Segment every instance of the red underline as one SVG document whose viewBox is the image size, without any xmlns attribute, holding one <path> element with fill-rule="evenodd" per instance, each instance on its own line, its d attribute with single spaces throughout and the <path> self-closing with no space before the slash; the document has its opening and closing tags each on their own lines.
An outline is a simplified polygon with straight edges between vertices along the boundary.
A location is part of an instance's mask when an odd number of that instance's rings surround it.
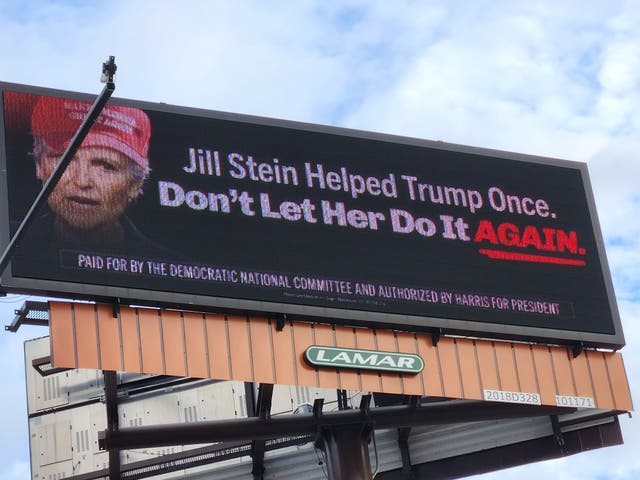
<svg viewBox="0 0 640 480">
<path fill-rule="evenodd" d="M 579 266 L 586 266 L 586 261 L 582 260 L 570 259 L 558 257 L 518 253 L 488 249 L 480 249 L 478 252 L 489 257 L 489 258 L 503 260 L 539 263 L 544 263 Z"/>
</svg>

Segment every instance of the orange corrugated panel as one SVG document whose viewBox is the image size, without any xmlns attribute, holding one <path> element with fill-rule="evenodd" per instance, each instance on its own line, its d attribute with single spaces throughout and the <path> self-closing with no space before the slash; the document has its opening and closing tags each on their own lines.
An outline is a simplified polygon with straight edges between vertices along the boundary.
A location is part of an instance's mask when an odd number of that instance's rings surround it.
<svg viewBox="0 0 640 480">
<path fill-rule="evenodd" d="M 275 369 L 275 374 L 276 384 L 295 385 L 296 381 L 296 364 L 297 360 L 294 354 L 293 343 L 293 329 L 291 322 L 287 322 L 283 330 L 279 331 L 275 330 L 272 334 L 273 342 Z"/>
<path fill-rule="evenodd" d="M 350 327 L 336 326 L 335 331 L 336 345 L 337 347 L 353 349 L 356 345 L 355 340 L 354 329 Z M 340 369 L 340 384 L 342 389 L 361 390 L 359 375 L 356 370 L 348 369 Z"/>
<path fill-rule="evenodd" d="M 251 348 L 248 331 L 247 318 L 243 316 L 230 315 L 227 317 L 230 353 L 231 374 L 233 379 L 245 381 L 253 381 L 253 368 L 251 354 Z"/>
<path fill-rule="evenodd" d="M 403 374 L 402 377 L 405 395 L 424 395 L 424 388 L 421 375 L 417 374 Z M 410 353 L 417 354 L 416 338 L 413 333 L 398 332 L 397 335 L 398 351 L 404 353 Z"/>
<path fill-rule="evenodd" d="M 464 398 L 469 399 L 483 399 L 483 395 L 475 352 L 474 341 L 469 339 L 456 339 L 456 344 L 458 351 Z"/>
<path fill-rule="evenodd" d="M 592 387 L 590 374 L 586 359 L 586 355 L 582 354 L 574 358 L 571 354 L 569 359 L 573 374 L 574 380 L 576 387 L 576 395 L 580 397 L 589 397 L 594 398 L 594 393 Z"/>
<path fill-rule="evenodd" d="M 52 362 L 56 367 L 67 368 L 77 368 L 76 356 L 75 333 L 72 316 L 72 304 L 59 302 L 49 302 L 50 315 L 51 341 Z"/>
<path fill-rule="evenodd" d="M 76 304 L 50 302 L 53 363 L 54 367 L 108 369 L 157 374 L 187 375 L 197 377 L 372 391 L 390 393 L 474 399 L 483 398 L 483 389 L 527 392 L 540 392 L 543 405 L 556 405 L 556 395 L 584 397 L 593 397 L 599 408 L 628 411 L 633 407 L 621 354 L 587 350 L 574 359 L 567 348 L 445 337 L 434 348 L 430 335 L 317 324 L 288 322 L 279 333 L 268 319 L 260 317 L 253 318 L 122 307 L 119 318 L 114 318 L 110 305 Z M 311 344 L 420 354 L 426 366 L 421 375 L 403 375 L 387 372 L 317 369 L 305 363 L 303 353 Z M 561 397 L 560 401 L 580 401 Z"/>
<path fill-rule="evenodd" d="M 135 309 L 129 308 L 120 308 L 120 321 L 122 340 L 124 370 L 130 372 L 134 372 L 138 373 L 142 372 L 141 343 L 137 319 L 138 312 Z"/>
<path fill-rule="evenodd" d="M 494 347 L 499 378 L 500 390 L 507 391 L 520 391 L 517 374 L 514 362 L 512 344 L 505 342 L 495 342 Z"/>
<path fill-rule="evenodd" d="M 385 372 L 381 374 L 383 392 L 392 393 L 404 393 L 400 375 L 396 373 L 389 372 Z M 396 340 L 393 332 L 388 330 L 378 330 L 376 336 L 378 343 L 378 350 L 385 351 L 396 352 Z"/>
<path fill-rule="evenodd" d="M 444 397 L 444 387 L 439 363 L 437 355 L 437 350 L 433 345 L 433 341 L 431 335 L 418 334 L 417 339 L 418 353 L 422 358 L 425 363 L 425 367 L 421 374 L 422 382 L 424 386 L 426 396 Z"/>
<path fill-rule="evenodd" d="M 230 368 L 230 364 L 229 343 L 227 331 L 227 323 L 224 315 L 218 314 L 205 314 L 205 326 L 207 341 L 207 348 L 209 364 L 209 370 L 212 378 L 220 380 L 227 380 L 232 379 Z"/>
<path fill-rule="evenodd" d="M 534 365 L 532 353 L 530 345 L 524 344 L 513 344 L 513 350 L 519 383 L 520 389 L 521 392 L 532 393 L 539 393 L 539 387 Z"/>
<path fill-rule="evenodd" d="M 594 389 L 594 398 L 597 408 L 608 409 L 615 409 L 615 403 L 613 399 L 611 385 L 607 373 L 603 352 L 584 350 Z"/>
<path fill-rule="evenodd" d="M 104 304 L 97 304 L 96 309 L 100 358 L 100 365 L 103 370 L 118 371 L 122 371 L 124 367 L 123 365 L 121 351 L 121 334 L 118 318 L 114 318 L 113 313 L 113 308 Z"/>
<path fill-rule="evenodd" d="M 453 338 L 444 337 L 439 340 L 437 347 L 438 355 L 444 386 L 444 396 L 454 398 L 462 398 L 462 388 L 455 343 Z"/>
<path fill-rule="evenodd" d="M 184 347 L 184 338 L 182 320 L 180 312 L 175 311 L 161 310 L 161 322 L 165 368 L 166 375 L 182 376 L 186 376 L 186 357 Z"/>
<path fill-rule="evenodd" d="M 605 353 L 605 357 L 608 374 L 614 397 L 616 409 L 622 411 L 629 411 L 633 410 L 632 401 L 628 381 L 623 362 L 622 355 L 616 352 L 611 353 Z"/>
<path fill-rule="evenodd" d="M 314 337 L 314 344 L 321 346 L 335 346 L 334 331 L 332 325 L 322 324 L 315 324 L 313 329 Z M 339 374 L 337 370 L 325 368 L 316 368 L 316 386 L 327 386 L 327 388 L 339 388 Z"/>
<path fill-rule="evenodd" d="M 95 309 L 96 305 L 92 304 L 75 303 L 73 307 L 74 313 L 75 334 L 78 364 L 82 368 L 97 369 L 101 368 L 98 351 L 98 343 L 96 324 Z"/>
<path fill-rule="evenodd" d="M 205 322 L 203 314 L 188 312 L 183 313 L 183 319 L 185 343 L 185 348 L 187 356 L 187 376 L 205 378 L 210 377 L 209 366 L 207 359 L 207 349 L 205 331 Z"/>
<path fill-rule="evenodd" d="M 266 318 L 252 317 L 249 321 L 251 341 L 251 349 L 253 357 L 254 375 L 254 381 L 262 383 L 275 383 L 273 364 L 274 364 L 273 351 L 271 344 L 271 327 Z"/>
<path fill-rule="evenodd" d="M 142 357 L 142 373 L 149 373 L 164 374 L 165 372 L 162 350 L 162 341 L 159 318 L 160 312 L 155 310 L 143 309 L 138 309 L 138 320 L 140 328 L 140 337 Z"/>
<path fill-rule="evenodd" d="M 360 373 L 360 381 L 363 391 L 375 392 L 380 391 L 381 385 L 380 376 L 377 371 L 363 370 Z M 356 330 L 356 336 L 357 348 L 367 350 L 376 350 L 375 330 L 367 328 L 360 328 Z"/>
<path fill-rule="evenodd" d="M 552 363 L 556 381 L 557 390 L 559 395 L 564 395 L 575 396 L 576 392 L 570 365 L 569 360 L 569 353 L 567 349 L 563 348 L 557 348 L 553 347 L 550 349 L 551 353 Z"/>
<path fill-rule="evenodd" d="M 476 340 L 476 353 L 479 367 L 481 382 L 483 390 L 500 390 L 500 385 L 498 377 L 498 365 L 496 364 L 495 353 L 493 346 L 493 342 L 480 340 Z"/>
<path fill-rule="evenodd" d="M 555 396 L 557 393 L 555 382 L 555 377 L 549 347 L 538 345 L 533 345 L 532 350 L 534 361 L 534 365 L 539 387 L 541 398 L 541 403 L 547 405 L 555 405 Z"/>
<path fill-rule="evenodd" d="M 311 323 L 294 323 L 291 327 L 294 339 L 294 353 L 296 365 L 296 385 L 313 386 L 316 382 L 316 369 L 307 364 L 303 357 L 304 352 L 313 342 L 313 332 Z"/>
</svg>

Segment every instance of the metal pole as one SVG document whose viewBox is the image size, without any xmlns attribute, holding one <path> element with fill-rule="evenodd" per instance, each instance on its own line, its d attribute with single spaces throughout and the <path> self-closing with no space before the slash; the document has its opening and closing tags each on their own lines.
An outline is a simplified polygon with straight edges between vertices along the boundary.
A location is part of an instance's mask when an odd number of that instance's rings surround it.
<svg viewBox="0 0 640 480">
<path fill-rule="evenodd" d="M 107 429 L 112 432 L 117 431 L 119 427 L 118 412 L 117 385 L 117 375 L 115 371 L 103 371 L 105 386 L 105 399 L 107 418 Z M 109 462 L 109 480 L 119 480 L 121 471 L 120 452 L 119 448 L 111 448 L 108 450 Z"/>
<path fill-rule="evenodd" d="M 4 272 L 16 247 L 21 240 L 54 189 L 94 123 L 99 116 L 115 89 L 113 77 L 117 68 L 112 55 L 103 65 L 102 78 L 106 84 L 102 91 L 95 101 L 90 110 L 51 174 L 9 243 L 0 259 L 0 277 Z"/>
<path fill-rule="evenodd" d="M 361 425 L 349 425 L 345 426 L 323 429 L 322 436 L 322 448 L 325 454 L 328 480 L 371 480 L 372 474 L 369 456 L 368 441 L 368 430 Z"/>
</svg>

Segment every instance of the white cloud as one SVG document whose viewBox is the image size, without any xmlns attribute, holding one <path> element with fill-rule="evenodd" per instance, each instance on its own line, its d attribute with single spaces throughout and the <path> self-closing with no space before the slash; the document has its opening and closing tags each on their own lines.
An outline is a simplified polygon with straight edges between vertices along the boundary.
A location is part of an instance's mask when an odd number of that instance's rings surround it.
<svg viewBox="0 0 640 480">
<path fill-rule="evenodd" d="M 30 467 L 30 463 L 25 461 L 18 460 L 4 465 L 0 471 L 0 478 L 3 478 L 5 480 L 23 480 L 30 477 L 31 471 Z"/>
</svg>

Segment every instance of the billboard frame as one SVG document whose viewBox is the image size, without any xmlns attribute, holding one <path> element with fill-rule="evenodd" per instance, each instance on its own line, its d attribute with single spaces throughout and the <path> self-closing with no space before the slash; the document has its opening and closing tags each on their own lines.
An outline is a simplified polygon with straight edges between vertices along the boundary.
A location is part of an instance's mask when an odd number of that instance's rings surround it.
<svg viewBox="0 0 640 480">
<path fill-rule="evenodd" d="M 118 98 L 112 98 L 111 104 L 220 120 L 246 123 L 401 144 L 467 154 L 481 155 L 529 163 L 565 167 L 579 170 L 585 190 L 588 212 L 592 226 L 614 330 L 613 334 L 494 323 L 478 320 L 466 320 L 317 306 L 171 292 L 28 278 L 13 276 L 11 262 L 0 279 L 0 288 L 6 293 L 22 293 L 109 303 L 116 303 L 231 313 L 259 313 L 287 319 L 322 321 L 328 323 L 412 331 L 419 331 L 489 338 L 530 341 L 544 343 L 578 345 L 618 349 L 624 346 L 625 342 L 609 269 L 593 193 L 586 163 L 475 147 L 394 135 L 255 116 Z M 48 88 L 0 82 L 0 92 L 7 90 L 40 95 L 61 96 L 72 99 L 91 102 L 95 99 L 95 95 Z M 0 156 L 0 225 L 9 225 L 6 148 L 1 148 Z M 4 249 L 10 241 L 8 229 L 0 231 L 0 247 Z M 4 115 L 0 112 L 0 145 L 5 145 Z"/>
</svg>

